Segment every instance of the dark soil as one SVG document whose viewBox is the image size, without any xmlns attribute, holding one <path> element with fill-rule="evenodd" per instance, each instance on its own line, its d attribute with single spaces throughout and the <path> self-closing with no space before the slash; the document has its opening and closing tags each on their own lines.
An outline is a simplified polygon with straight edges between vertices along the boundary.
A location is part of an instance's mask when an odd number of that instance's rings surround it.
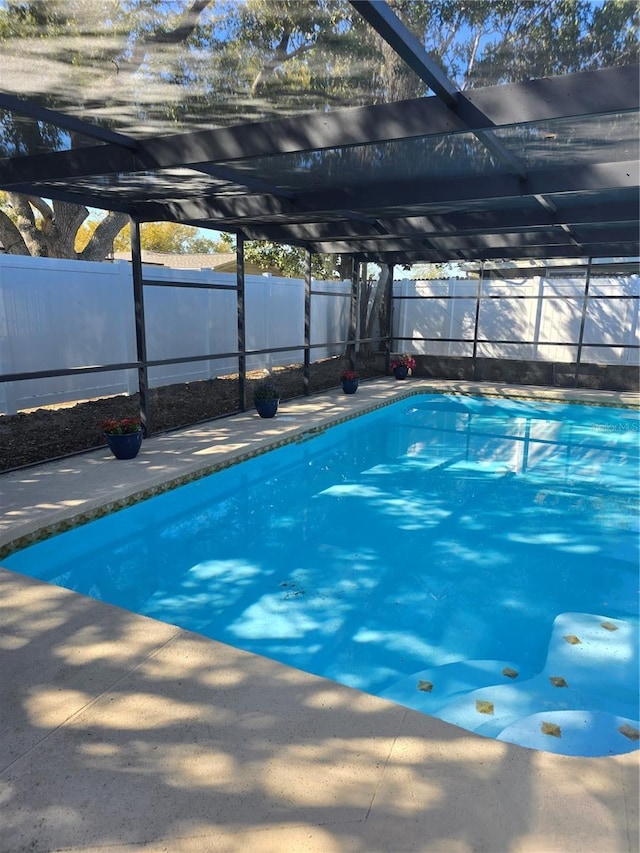
<svg viewBox="0 0 640 853">
<path fill-rule="evenodd" d="M 104 446 L 105 442 L 99 423 L 107 418 L 135 417 L 139 415 L 139 398 L 138 394 L 130 396 L 123 395 L 38 409 L 7 416 L 0 416 L 0 472 Z M 150 426 L 154 434 L 239 412 L 238 375 L 209 380 L 161 387 L 150 391 Z M 345 358 L 333 358 L 313 363 L 310 369 L 309 392 L 313 393 L 340 386 L 340 373 L 351 366 Z M 304 396 L 304 376 L 301 364 L 272 369 L 271 375 L 280 389 L 282 400 Z M 372 358 L 357 365 L 359 374 L 363 378 L 382 375 L 381 359 Z M 252 389 L 266 374 L 262 372 L 248 374 L 246 385 L 247 408 L 253 407 Z"/>
</svg>

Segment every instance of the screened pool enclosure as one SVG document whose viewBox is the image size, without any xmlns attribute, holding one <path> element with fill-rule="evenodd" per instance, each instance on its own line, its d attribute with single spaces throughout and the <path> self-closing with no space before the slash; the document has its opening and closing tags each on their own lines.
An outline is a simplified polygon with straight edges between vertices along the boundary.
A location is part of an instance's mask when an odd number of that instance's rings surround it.
<svg viewBox="0 0 640 853">
<path fill-rule="evenodd" d="M 300 394 L 314 391 L 314 362 L 328 352 L 367 366 L 368 376 L 386 373 L 391 352 L 414 352 L 421 376 L 638 390 L 639 227 L 637 10 L 632 3 L 575 4 L 573 19 L 543 3 L 500 4 L 492 21 L 471 20 L 468 4 L 342 0 L 148 3 L 136 0 L 108 5 L 78 2 L 16 3 L 6 0 L 0 8 L 0 187 L 14 202 L 14 225 L 0 212 L 0 239 L 6 254 L 27 255 L 38 204 L 51 231 L 68 227 L 71 205 L 110 212 L 102 231 L 129 217 L 131 230 L 130 292 L 121 324 L 130 324 L 132 346 L 105 358 L 64 348 L 41 364 L 27 357 L 12 361 L 23 319 L 36 309 L 18 310 L 2 268 L 4 340 L 0 378 L 7 399 L 15 383 L 132 371 L 148 433 L 154 431 L 149 391 L 162 367 L 206 363 L 216 377 L 223 367 L 238 376 L 238 411 L 247 407 L 246 372 L 256 363 L 299 363 L 305 372 Z M 247 240 L 301 247 L 305 271 L 297 286 L 297 317 L 275 342 L 247 334 L 245 250 Z M 168 221 L 234 235 L 238 273 L 224 282 L 160 274 L 141 262 L 140 224 Z M 175 303 L 198 313 L 196 291 L 209 290 L 225 300 L 225 335 L 210 336 L 200 348 L 159 353 L 153 340 L 152 291 L 170 287 Z M 314 255 L 337 257 L 335 282 L 316 281 L 311 269 Z M 436 280 L 420 280 L 422 264 L 440 265 Z M 492 44 L 488 31 L 502 31 L 502 40 Z M 334 318 L 316 329 L 318 313 Z M 86 251 L 78 257 L 91 262 L 102 260 Z"/>
</svg>

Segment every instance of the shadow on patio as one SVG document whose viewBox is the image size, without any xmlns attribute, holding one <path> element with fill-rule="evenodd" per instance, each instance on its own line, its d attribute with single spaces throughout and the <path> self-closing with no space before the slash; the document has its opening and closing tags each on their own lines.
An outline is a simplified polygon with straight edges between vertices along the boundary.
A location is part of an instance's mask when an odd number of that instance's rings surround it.
<svg viewBox="0 0 640 853">
<path fill-rule="evenodd" d="M 0 756 L 0 851 L 112 850 L 337 851 L 629 851 L 637 849 L 637 754 L 601 759 L 575 759 L 530 751 L 479 737 L 385 701 L 47 584 L 2 571 L 0 575 L 0 676 L 4 688 Z"/>
</svg>

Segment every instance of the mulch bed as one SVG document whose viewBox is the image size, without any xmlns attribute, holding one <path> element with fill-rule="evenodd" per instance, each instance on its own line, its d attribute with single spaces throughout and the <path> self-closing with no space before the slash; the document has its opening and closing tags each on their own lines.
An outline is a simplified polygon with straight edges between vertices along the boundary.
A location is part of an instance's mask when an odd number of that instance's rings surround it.
<svg viewBox="0 0 640 853">
<path fill-rule="evenodd" d="M 77 403 L 37 409 L 8 416 L 0 416 L 0 472 L 77 453 L 106 445 L 98 423 L 108 418 L 135 417 L 139 414 L 138 394 L 130 396 L 122 395 Z M 150 391 L 151 426 L 154 434 L 239 412 L 238 375 L 231 375 L 214 379 L 161 387 Z M 349 367 L 347 359 L 336 357 L 311 364 L 309 387 L 310 393 L 340 387 L 340 373 Z M 271 374 L 281 390 L 282 400 L 304 395 L 303 368 L 299 365 L 274 368 Z M 372 358 L 357 365 L 361 378 L 382 375 L 380 359 Z M 252 406 L 252 387 L 264 377 L 265 371 L 247 375 L 246 390 L 247 407 Z"/>
</svg>

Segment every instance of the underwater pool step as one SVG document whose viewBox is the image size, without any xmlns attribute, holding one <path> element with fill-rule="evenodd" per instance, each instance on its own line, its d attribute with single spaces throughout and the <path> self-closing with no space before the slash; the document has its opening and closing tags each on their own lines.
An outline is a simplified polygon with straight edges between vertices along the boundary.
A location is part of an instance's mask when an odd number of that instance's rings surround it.
<svg viewBox="0 0 640 853">
<path fill-rule="evenodd" d="M 585 757 L 599 757 L 626 753 L 637 749 L 640 725 L 638 721 L 606 712 L 569 710 L 546 713 L 538 713 L 522 718 L 504 729 L 495 739 L 540 751 Z"/>
<path fill-rule="evenodd" d="M 550 721 L 555 715 L 562 714 L 605 715 L 622 719 L 621 725 L 628 725 L 638 730 L 638 713 L 631 694 L 627 695 L 627 702 L 613 702 L 603 693 L 592 693 L 579 688 L 574 688 L 562 677 L 549 676 L 544 673 L 517 684 L 488 686 L 457 697 L 451 702 L 433 714 L 441 719 L 484 736 L 509 740 L 504 734 L 509 729 L 517 733 L 517 724 L 526 719 L 536 716 L 544 717 L 543 721 Z M 637 744 L 632 740 L 620 744 L 630 749 L 636 748 Z M 552 745 L 553 741 L 544 741 Z M 597 754 L 609 754 L 605 751 Z"/>
<path fill-rule="evenodd" d="M 541 672 L 532 677 L 519 679 L 517 683 L 485 686 L 454 698 L 452 702 L 432 712 L 444 720 L 488 736 L 497 737 L 506 727 L 534 714 L 590 710 L 599 713 L 622 715 L 631 724 L 639 718 L 638 697 L 640 692 L 638 658 L 638 625 L 628 621 L 608 618 L 601 615 L 569 612 L 557 616 L 552 627 L 545 664 Z"/>
<path fill-rule="evenodd" d="M 611 702 L 615 700 L 637 702 L 640 691 L 639 633 L 638 623 L 594 614 L 569 612 L 561 614 L 554 620 L 545 664 L 542 671 L 552 677 L 564 677 L 572 686 L 586 691 L 591 695 L 603 693 Z"/>
<path fill-rule="evenodd" d="M 600 755 L 619 754 L 638 749 L 640 742 L 639 632 L 637 623 L 588 613 L 569 612 L 558 615 L 553 623 L 544 668 L 538 673 L 513 661 L 483 660 L 462 661 L 423 670 L 403 678 L 383 692 L 381 696 L 421 712 L 427 713 L 481 735 L 545 751 L 571 755 Z"/>
<path fill-rule="evenodd" d="M 513 661 L 485 659 L 460 661 L 423 670 L 404 677 L 381 693 L 382 697 L 422 712 L 434 715 L 457 697 L 479 688 L 493 687 L 519 680 L 531 678 L 533 670 Z"/>
</svg>

